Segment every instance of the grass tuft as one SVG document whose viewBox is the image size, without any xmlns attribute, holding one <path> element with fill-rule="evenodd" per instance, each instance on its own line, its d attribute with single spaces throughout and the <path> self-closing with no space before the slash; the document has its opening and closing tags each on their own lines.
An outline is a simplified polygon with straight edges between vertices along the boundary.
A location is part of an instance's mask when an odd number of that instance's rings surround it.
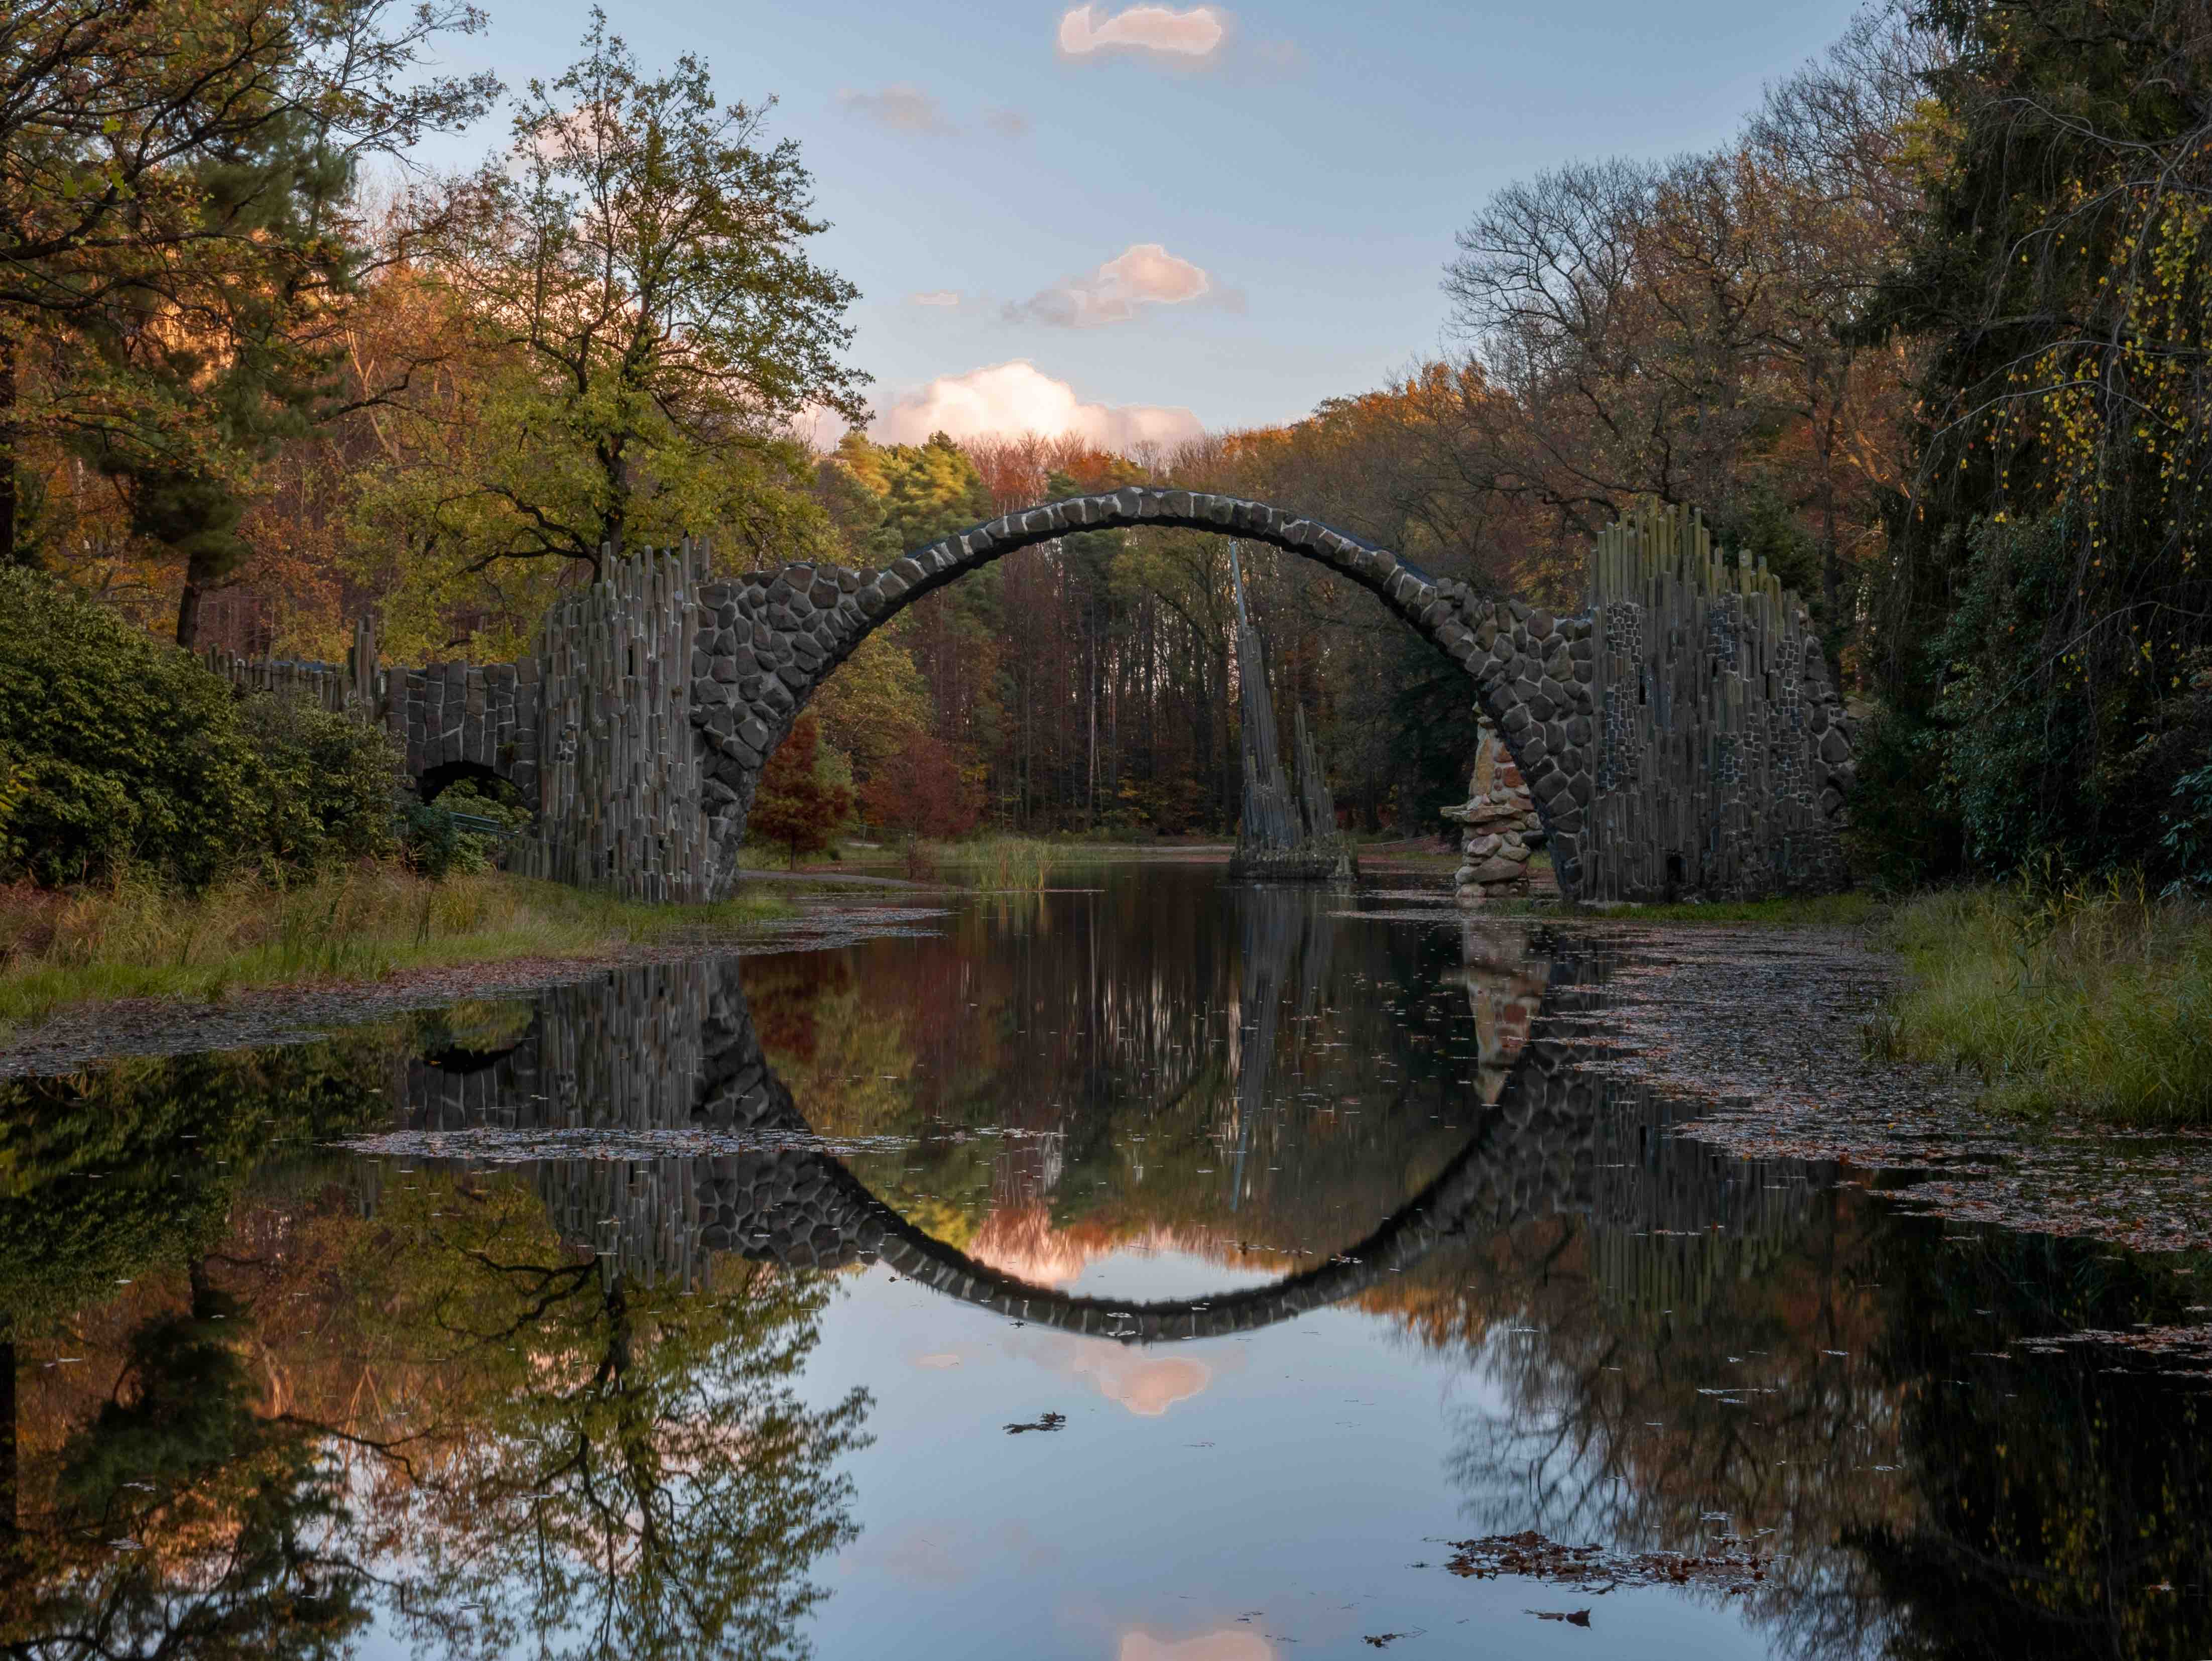
<svg viewBox="0 0 2212 1661">
<path fill-rule="evenodd" d="M 191 894 L 148 879 L 127 876 L 100 887 L 57 892 L 22 884 L 0 888 L 0 1023 L 38 1019 L 64 1007 L 148 996 L 212 1001 L 233 988 L 336 982 L 372 982 L 404 970 L 525 958 L 586 957 L 629 945 L 726 930 L 789 912 L 788 902 L 764 894 L 708 906 L 648 905 L 494 872 L 430 881 L 393 862 L 368 861 L 287 886 L 245 878 Z"/>
<path fill-rule="evenodd" d="M 1911 981 L 1869 1027 L 1869 1047 L 1878 1056 L 1944 1062 L 1972 1071 L 1985 1082 L 1987 1105 L 2038 1116 L 2063 1110 L 2119 1123 L 2163 1126 L 2212 1123 L 2212 910 L 2194 897 L 2154 897 L 2136 876 L 2057 887 L 2021 885 L 1934 893 L 1905 903 L 1891 916 L 1882 933 L 1905 957 Z"/>
<path fill-rule="evenodd" d="M 1073 851 L 1066 846 L 1042 839 L 1008 836 L 989 836 L 963 842 L 934 844 L 930 851 L 933 863 L 944 868 L 973 872 L 977 888 L 1032 892 L 1045 888 L 1053 866 L 1067 862 Z"/>
</svg>

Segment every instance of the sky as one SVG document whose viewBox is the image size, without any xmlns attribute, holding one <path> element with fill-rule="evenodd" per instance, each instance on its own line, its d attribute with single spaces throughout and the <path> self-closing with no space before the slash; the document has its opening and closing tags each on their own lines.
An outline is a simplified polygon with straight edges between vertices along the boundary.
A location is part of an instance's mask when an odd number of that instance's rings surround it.
<svg viewBox="0 0 2212 1661">
<path fill-rule="evenodd" d="M 611 9 L 612 23 L 652 71 L 688 51 L 706 59 L 725 98 L 776 101 L 769 132 L 798 140 L 829 230 L 815 241 L 815 258 L 859 285 L 851 361 L 871 375 L 877 438 L 914 442 L 931 431 L 1077 430 L 1111 447 L 1300 419 L 1324 399 L 1367 390 L 1451 344 L 1441 278 L 1455 233 L 1496 189 L 1552 165 L 1608 155 L 1662 157 L 1725 142 L 1768 84 L 1816 54 L 1842 30 L 1854 0 L 1441 3 L 1439 0 L 1253 0 L 1237 6 L 1052 3 L 1050 0 L 810 0 L 776 6 L 660 0 Z M 577 55 L 589 0 L 489 0 L 489 29 L 445 50 L 453 68 L 494 68 L 511 86 L 555 75 Z M 501 142 L 503 116 L 424 150 L 439 167 L 472 162 Z"/>
</svg>

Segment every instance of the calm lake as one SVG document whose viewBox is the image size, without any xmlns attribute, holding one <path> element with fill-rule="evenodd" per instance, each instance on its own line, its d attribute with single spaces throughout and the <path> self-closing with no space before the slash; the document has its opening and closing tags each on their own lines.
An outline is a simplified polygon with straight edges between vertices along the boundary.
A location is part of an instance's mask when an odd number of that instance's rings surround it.
<svg viewBox="0 0 2212 1661">
<path fill-rule="evenodd" d="M 1217 866 L 1156 862 L 1069 868 L 1045 894 L 908 895 L 818 948 L 667 963 L 295 1043 L 0 1085 L 11 1388 L 0 1636 L 21 1656 L 1082 1658 L 1082 1661 L 1263 1661 L 1322 1657 L 2212 1657 L 2212 1463 L 2203 1374 L 2125 1343 L 2045 1341 L 2203 1322 L 2212 1290 L 2197 1260 L 1936 1219 L 1882 1196 L 1907 1175 L 1801 1159 L 1737 1160 L 1682 1132 L 1702 1104 L 1663 1095 L 1619 1067 L 1617 934 L 1463 916 L 1442 885 L 1384 876 L 1354 891 L 1229 885 Z"/>
</svg>

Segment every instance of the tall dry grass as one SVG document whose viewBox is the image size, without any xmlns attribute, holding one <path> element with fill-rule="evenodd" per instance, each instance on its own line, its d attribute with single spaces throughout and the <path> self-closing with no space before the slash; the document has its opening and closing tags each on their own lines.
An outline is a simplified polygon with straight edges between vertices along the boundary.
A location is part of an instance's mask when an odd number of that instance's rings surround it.
<svg viewBox="0 0 2212 1661">
<path fill-rule="evenodd" d="M 1046 888 L 1052 867 L 1067 860 L 1070 850 L 1046 840 L 1012 836 L 988 836 L 965 842 L 935 844 L 930 856 L 938 866 L 972 873 L 977 888 L 1032 893 Z"/>
<path fill-rule="evenodd" d="M 2212 1123 L 2212 909 L 2194 897 L 2152 895 L 2138 875 L 2066 884 L 2038 883 L 1924 895 L 1898 908 L 1883 932 L 1905 958 L 1911 983 L 1874 1022 L 1869 1038 L 1875 1053 L 1943 1062 L 1970 1070 L 1984 1080 L 1990 1105 L 2038 1116 L 2063 1110 L 2119 1123 L 2179 1125 Z"/>
<path fill-rule="evenodd" d="M 0 1022 L 34 1019 L 64 1006 L 137 997 L 216 998 L 233 987 L 331 982 L 371 982 L 404 969 L 531 958 L 583 956 L 684 931 L 732 928 L 787 911 L 787 904 L 769 895 L 703 907 L 643 905 L 494 872 L 429 880 L 394 862 L 371 861 L 289 885 L 243 877 L 194 894 L 132 875 L 95 888 L 57 892 L 20 884 L 0 889 Z"/>
</svg>

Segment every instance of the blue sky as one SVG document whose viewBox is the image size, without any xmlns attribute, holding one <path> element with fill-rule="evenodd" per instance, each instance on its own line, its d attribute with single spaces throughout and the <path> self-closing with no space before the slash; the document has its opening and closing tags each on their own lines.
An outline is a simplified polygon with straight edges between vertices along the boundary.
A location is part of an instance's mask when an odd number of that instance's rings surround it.
<svg viewBox="0 0 2212 1661">
<path fill-rule="evenodd" d="M 860 287 L 853 361 L 872 375 L 882 434 L 909 438 L 918 424 L 1077 424 L 1104 438 L 1170 435 L 1190 413 L 1214 429 L 1297 419 L 1325 397 L 1363 390 L 1445 344 L 1440 276 L 1455 232 L 1492 189 L 1551 164 L 1610 153 L 1658 157 L 1723 142 L 1770 82 L 1820 51 L 1850 15 L 1850 0 L 1696 0 L 1687 7 L 1602 0 L 1543 6 L 1253 0 L 1231 8 L 969 0 L 961 6 L 814 0 L 781 7 L 670 3 L 609 9 L 649 70 L 689 49 L 706 58 L 725 96 L 779 99 L 771 131 L 799 140 L 830 229 L 816 253 Z M 588 0 L 491 0 L 490 31 L 448 54 L 454 64 L 493 67 L 511 84 L 556 73 L 576 54 Z M 492 122 L 436 156 L 447 164 L 482 154 L 501 134 Z M 976 374 L 1019 359 L 1032 368 Z"/>
</svg>

